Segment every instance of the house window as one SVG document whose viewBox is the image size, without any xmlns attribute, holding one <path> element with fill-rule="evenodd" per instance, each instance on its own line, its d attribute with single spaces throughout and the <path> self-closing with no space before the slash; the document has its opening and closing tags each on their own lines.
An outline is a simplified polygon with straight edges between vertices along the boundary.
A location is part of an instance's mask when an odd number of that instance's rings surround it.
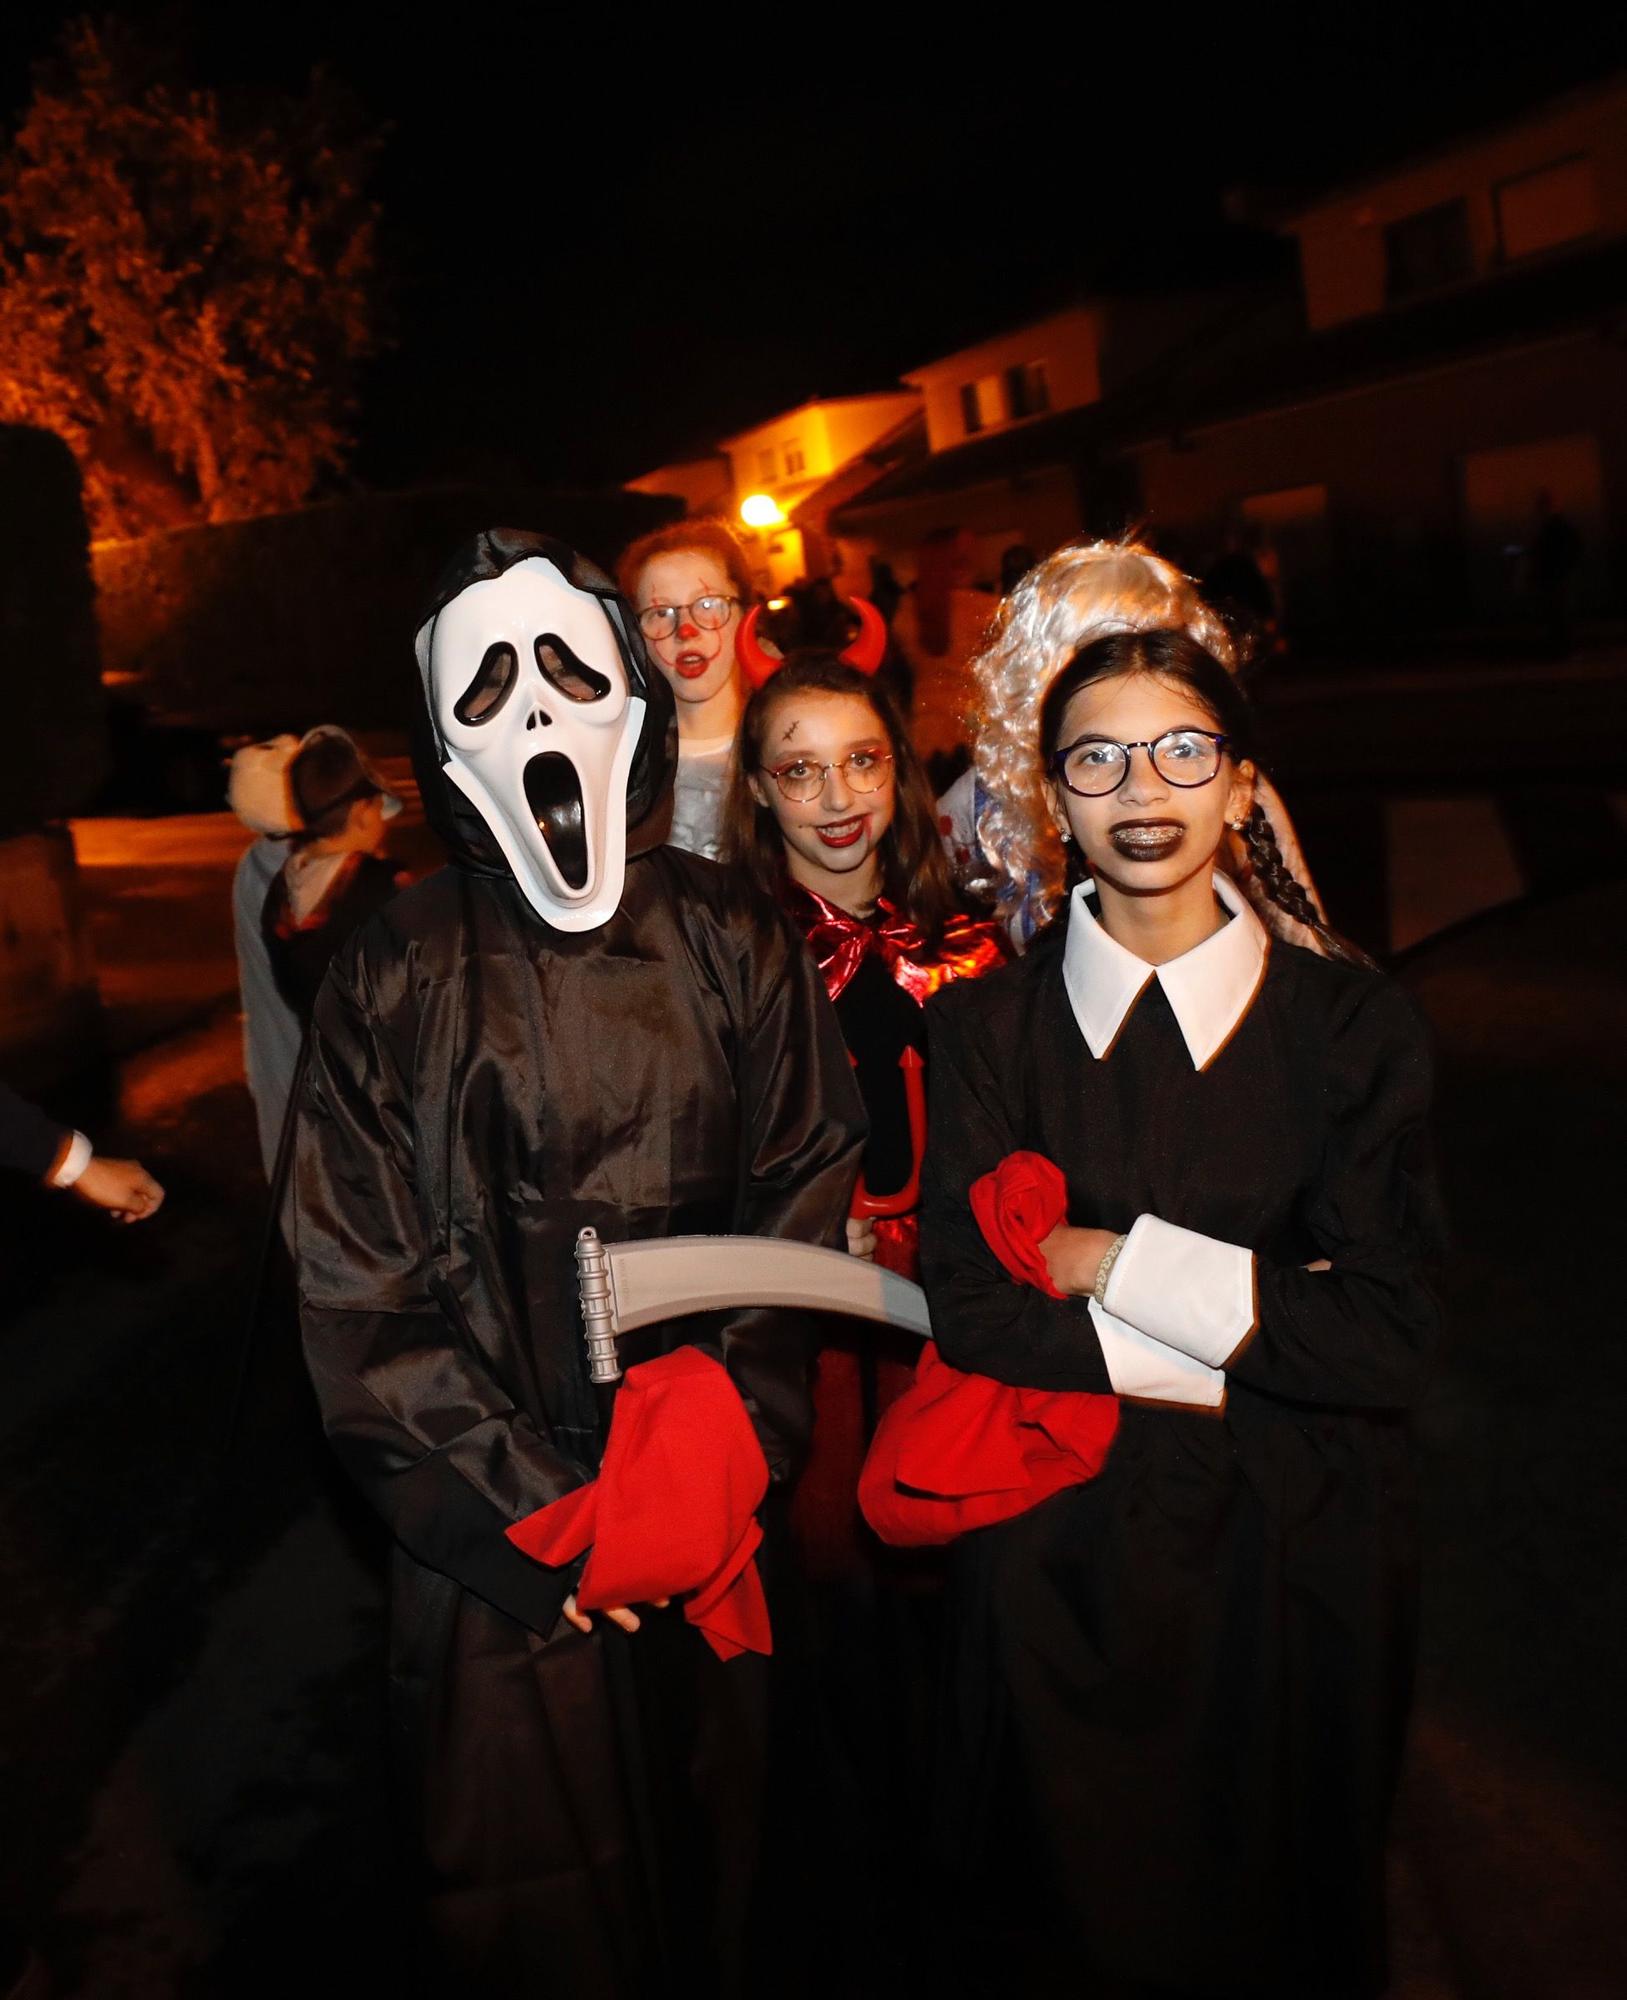
<svg viewBox="0 0 1627 2000">
<path fill-rule="evenodd" d="M 776 476 L 777 459 L 775 451 L 771 448 L 759 450 L 759 477 L 763 481 L 772 483 Z"/>
<path fill-rule="evenodd" d="M 1050 407 L 1046 364 L 1042 361 L 1013 365 L 1006 372 L 1006 400 L 1011 418 L 1015 420 L 1045 413 Z"/>
<path fill-rule="evenodd" d="M 1501 254 L 1509 261 L 1591 235 L 1598 225 L 1597 189 L 1591 160 L 1578 156 L 1499 183 L 1494 191 Z"/>
<path fill-rule="evenodd" d="M 1007 416 L 1003 393 L 1002 376 L 992 374 L 963 385 L 960 390 L 960 403 L 965 434 L 969 436 L 1003 423 Z"/>
<path fill-rule="evenodd" d="M 1388 224 L 1384 230 L 1387 303 L 1397 303 L 1461 282 L 1474 275 L 1467 201 L 1460 197 Z"/>
<path fill-rule="evenodd" d="M 801 475 L 805 469 L 805 455 L 799 440 L 794 439 L 786 442 L 783 447 L 783 453 L 785 476 L 789 479 Z"/>
</svg>

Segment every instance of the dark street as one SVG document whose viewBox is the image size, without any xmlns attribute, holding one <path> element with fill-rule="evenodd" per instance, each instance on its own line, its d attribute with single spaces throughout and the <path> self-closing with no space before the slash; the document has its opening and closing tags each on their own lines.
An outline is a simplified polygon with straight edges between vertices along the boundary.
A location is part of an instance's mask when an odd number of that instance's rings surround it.
<svg viewBox="0 0 1627 2000">
<path fill-rule="evenodd" d="M 285 2000 L 290 1993 L 637 1996 L 674 1988 L 824 2000 L 1074 1993 L 1119 2000 L 1615 2000 L 1626 1993 L 1627 1360 L 1618 1277 L 1627 1025 L 1627 15 L 1282 10 L 1145 24 L 1076 17 L 1038 58 L 1003 16 L 954 35 L 798 18 L 678 44 L 637 20 L 515 8 L 382 36 L 376 11 L 14 3 L 0 25 L 0 1521 L 0 2000 Z"/>
<path fill-rule="evenodd" d="M 2 1221 L 12 1283 L 0 1419 L 9 1615 L 1 1663 L 8 1798 L 21 1838 L 6 1844 L 5 1910 L 52 1971 L 51 1993 L 102 2000 L 287 1992 L 321 1936 L 332 1968 L 380 1988 L 406 1969 L 378 1956 L 399 1891 L 382 1730 L 381 1602 L 371 1527 L 330 1475 L 276 1286 L 256 1327 L 243 1423 L 226 1433 L 261 1254 L 260 1182 L 239 1058 L 225 887 L 242 832 L 217 818 L 81 824 L 79 838 L 116 1047 L 121 1130 L 170 1189 L 156 1224 L 124 1234 L 78 1206 L 20 1193 Z M 1617 802 L 1551 775 L 1558 801 L 1542 844 L 1523 838 L 1518 800 L 1474 788 L 1474 754 L 1423 797 L 1307 789 L 1298 804 L 1327 898 L 1403 943 L 1402 977 L 1433 1023 L 1441 1060 L 1440 1142 L 1456 1238 L 1445 1281 L 1450 1334 L 1418 1421 L 1427 1454 L 1425 1627 L 1421 1687 L 1391 1865 L 1398 2000 L 1615 1994 L 1627 1979 L 1612 1890 L 1627 1867 L 1624 1751 L 1612 1663 L 1627 1642 L 1622 1452 L 1627 1391 L 1613 1278 L 1588 1246 L 1610 1241 L 1624 1071 L 1627 906 Z M 1395 824 L 1431 814 L 1451 868 L 1396 870 Z M 1408 726 L 1463 757 L 1462 709 L 1419 695 Z M 1349 711 L 1303 701 L 1296 713 L 1303 744 L 1343 731 Z"/>
</svg>

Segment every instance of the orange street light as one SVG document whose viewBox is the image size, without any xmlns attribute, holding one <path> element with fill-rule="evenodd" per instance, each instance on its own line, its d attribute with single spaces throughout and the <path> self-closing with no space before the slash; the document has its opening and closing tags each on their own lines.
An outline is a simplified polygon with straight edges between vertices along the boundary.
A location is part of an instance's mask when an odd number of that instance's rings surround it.
<svg viewBox="0 0 1627 2000">
<path fill-rule="evenodd" d="M 756 493 L 746 497 L 741 504 L 740 515 L 745 524 L 755 529 L 773 529 L 785 525 L 787 517 L 776 501 L 768 494 Z"/>
</svg>

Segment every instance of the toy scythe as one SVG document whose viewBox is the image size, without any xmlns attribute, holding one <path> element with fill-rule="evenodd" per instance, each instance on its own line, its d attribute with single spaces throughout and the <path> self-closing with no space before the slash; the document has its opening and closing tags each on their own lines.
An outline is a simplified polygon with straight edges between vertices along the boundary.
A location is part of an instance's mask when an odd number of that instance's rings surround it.
<svg viewBox="0 0 1627 2000">
<path fill-rule="evenodd" d="M 931 1334 L 927 1306 L 922 1287 L 876 1264 L 844 1252 L 771 1237 L 694 1235 L 606 1244 L 589 1225 L 575 1239 L 579 1292 L 592 1383 L 612 1385 L 622 1377 L 617 1336 L 658 1321 L 706 1311 L 747 1306 L 786 1307 L 837 1313 L 895 1326 L 924 1339 Z"/>
</svg>

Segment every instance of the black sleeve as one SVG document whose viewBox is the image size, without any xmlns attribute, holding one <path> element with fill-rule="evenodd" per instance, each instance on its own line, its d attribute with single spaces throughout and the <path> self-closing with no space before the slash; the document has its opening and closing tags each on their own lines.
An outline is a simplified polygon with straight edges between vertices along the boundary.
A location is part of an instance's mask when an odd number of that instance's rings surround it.
<svg viewBox="0 0 1627 2000">
<path fill-rule="evenodd" d="M 402 1544 L 415 1557 L 544 1636 L 555 1626 L 569 1585 L 567 1575 L 532 1562 L 505 1539 L 505 1527 L 583 1482 L 588 1469 L 561 1453 L 489 1373 L 472 1338 L 457 1325 L 457 1302 L 437 1276 L 416 1191 L 412 1111 L 376 1007 L 365 956 L 355 948 L 341 954 L 316 1004 L 306 1088 L 300 1105 L 295 1175 L 295 1235 L 304 1344 L 326 1428 L 341 1459 Z"/>
<path fill-rule="evenodd" d="M 0 1166 L 24 1173 L 41 1181 L 50 1170 L 70 1133 L 69 1129 L 61 1125 L 4 1083 L 0 1081 Z"/>
<path fill-rule="evenodd" d="M 1327 1086 L 1332 1111 L 1322 1167 L 1303 1209 L 1307 1233 L 1332 1270 L 1320 1273 L 1256 1258 L 1257 1322 L 1251 1338 L 1229 1364 L 1228 1374 L 1255 1389 L 1305 1402 L 1347 1406 L 1397 1406 L 1409 1401 L 1437 1330 L 1438 1314 L 1423 1271 L 1444 1236 L 1427 1131 L 1432 1075 L 1424 1026 L 1404 994 L 1388 980 L 1374 982 L 1332 1032 Z"/>
<path fill-rule="evenodd" d="M 302 1023 L 309 1023 L 331 960 L 350 935 L 388 902 L 397 891 L 397 879 L 390 865 L 370 855 L 363 858 L 321 923 L 298 929 L 285 937 L 278 934 L 277 921 L 286 903 L 285 879 L 280 875 L 271 884 L 262 918 L 262 932 L 277 989 Z"/>
<path fill-rule="evenodd" d="M 738 1069 L 744 1155 L 738 1231 L 838 1248 L 845 1247 L 845 1223 L 867 1132 L 863 1110 L 835 1014 L 810 955 L 780 913 L 764 911 L 755 924 L 743 975 L 745 1028 Z M 750 1412 L 774 1477 L 783 1478 L 806 1444 L 812 1425 L 809 1373 L 814 1327 L 807 1315 L 750 1308 L 726 1316 L 721 1337 L 721 1356 Z"/>
<path fill-rule="evenodd" d="M 1009 1089 L 1001 1087 L 977 1034 L 978 1018 L 965 1003 L 973 990 L 950 986 L 929 1005 L 929 1140 L 922 1178 L 921 1261 L 936 1345 L 952 1367 L 1020 1386 L 1056 1391 L 1113 1392 L 1085 1299 L 1056 1300 L 1011 1278 L 988 1247 L 969 1207 L 971 1183 L 1028 1141 L 1014 1126 Z"/>
</svg>

